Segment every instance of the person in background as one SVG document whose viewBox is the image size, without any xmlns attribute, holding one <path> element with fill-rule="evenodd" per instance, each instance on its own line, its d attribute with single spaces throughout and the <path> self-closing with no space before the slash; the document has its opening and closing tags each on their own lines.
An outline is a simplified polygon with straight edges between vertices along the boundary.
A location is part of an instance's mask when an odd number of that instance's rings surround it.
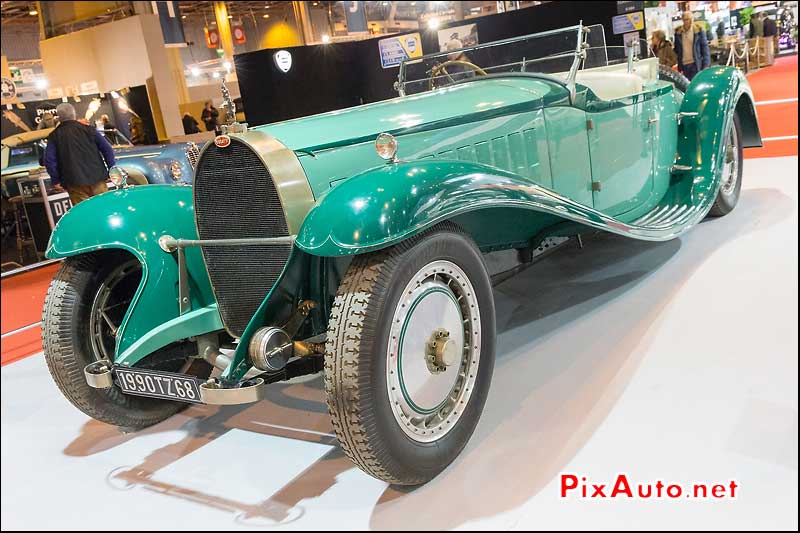
<svg viewBox="0 0 800 533">
<path fill-rule="evenodd" d="M 77 121 L 74 107 L 69 102 L 57 105 L 56 111 L 60 124 L 50 133 L 44 159 L 44 163 L 56 191 L 66 190 L 73 205 L 89 198 L 107 191 L 108 169 L 115 164 L 113 149 L 100 131 L 93 127 Z"/>
<path fill-rule="evenodd" d="M 773 46 L 774 53 L 778 53 L 779 49 L 777 45 L 778 39 L 778 28 L 775 19 L 770 17 L 766 17 L 763 22 L 763 34 L 765 39 L 769 41 L 768 46 Z"/>
<path fill-rule="evenodd" d="M 52 111 L 45 111 L 42 115 L 41 120 L 37 126 L 37 130 L 52 128 L 56 126 L 56 121 Z"/>
<path fill-rule="evenodd" d="M 115 125 L 111 122 L 109 117 L 106 113 L 101 116 L 101 120 L 102 128 L 105 130 L 109 130 L 116 129 Z"/>
<path fill-rule="evenodd" d="M 131 135 L 131 143 L 135 145 L 143 144 L 145 141 L 145 134 L 143 122 L 139 116 L 133 113 L 129 122 L 129 127 Z"/>
<path fill-rule="evenodd" d="M 199 124 L 197 121 L 190 113 L 186 112 L 182 118 L 184 133 L 188 135 L 189 134 L 200 133 Z"/>
<path fill-rule="evenodd" d="M 724 21 L 725 20 L 721 20 L 718 25 L 716 29 L 716 33 L 717 39 L 720 43 L 721 45 L 726 33 L 726 29 Z"/>
<path fill-rule="evenodd" d="M 217 127 L 219 114 L 218 110 L 213 106 L 211 100 L 205 102 L 205 105 L 201 115 L 201 119 L 204 123 L 207 131 L 215 131 Z"/>
<path fill-rule="evenodd" d="M 675 30 L 675 39 L 674 48 L 677 58 L 678 70 L 690 80 L 700 71 L 710 66 L 710 50 L 706 34 L 705 26 L 701 23 L 694 23 L 692 11 L 685 11 L 682 16 L 683 24 Z"/>
<path fill-rule="evenodd" d="M 764 35 L 764 25 L 763 12 L 760 12 L 750 18 L 750 38 L 763 37 Z"/>
<path fill-rule="evenodd" d="M 677 56 L 670 41 L 666 37 L 664 30 L 655 30 L 651 37 L 651 47 L 654 54 L 659 60 L 659 64 L 671 69 L 675 65 L 677 64 Z"/>
</svg>

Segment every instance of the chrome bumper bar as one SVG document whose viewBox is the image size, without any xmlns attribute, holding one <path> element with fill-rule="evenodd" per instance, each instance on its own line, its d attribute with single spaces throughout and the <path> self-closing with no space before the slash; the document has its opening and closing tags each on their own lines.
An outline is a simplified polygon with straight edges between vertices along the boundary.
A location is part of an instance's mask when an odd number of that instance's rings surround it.
<svg viewBox="0 0 800 533">
<path fill-rule="evenodd" d="M 212 405 L 237 405 L 257 402 L 265 398 L 266 383 L 263 378 L 257 377 L 236 388 L 223 388 L 219 383 L 212 379 L 199 384 L 200 396 L 200 403 Z M 84 370 L 85 378 L 90 387 L 100 389 L 106 389 L 114 387 L 114 367 L 105 361 L 99 361 L 87 365 Z"/>
</svg>

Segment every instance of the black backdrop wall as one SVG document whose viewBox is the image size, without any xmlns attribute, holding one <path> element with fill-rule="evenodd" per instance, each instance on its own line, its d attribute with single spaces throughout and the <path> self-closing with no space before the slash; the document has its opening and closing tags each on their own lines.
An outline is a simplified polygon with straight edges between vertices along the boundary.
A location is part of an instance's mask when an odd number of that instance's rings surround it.
<svg viewBox="0 0 800 533">
<path fill-rule="evenodd" d="M 392 86 L 398 75 L 398 67 L 382 69 L 378 46 L 378 38 L 361 41 L 287 48 L 292 55 L 292 66 L 288 73 L 281 72 L 272 61 L 275 50 L 264 50 L 236 55 L 234 59 L 239 85 L 248 122 L 252 125 L 259 125 L 391 98 L 397 96 Z M 520 36 L 577 24 L 581 19 L 585 25 L 603 24 L 608 45 L 622 46 L 622 36 L 612 35 L 611 20 L 617 13 L 617 1 L 559 1 L 519 10 L 452 23 L 450 26 L 476 23 L 480 42 L 484 43 L 506 38 Z M 438 52 L 437 31 L 420 30 L 424 53 Z"/>
</svg>

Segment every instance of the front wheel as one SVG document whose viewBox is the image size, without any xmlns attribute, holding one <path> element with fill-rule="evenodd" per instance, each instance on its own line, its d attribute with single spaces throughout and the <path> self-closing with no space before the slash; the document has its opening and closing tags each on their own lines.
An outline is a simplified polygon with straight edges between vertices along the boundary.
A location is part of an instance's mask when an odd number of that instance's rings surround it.
<svg viewBox="0 0 800 533">
<path fill-rule="evenodd" d="M 448 223 L 388 249 L 354 258 L 336 295 L 328 329 L 325 360 L 325 387 L 334 429 L 345 453 L 368 474 L 393 484 L 416 485 L 432 479 L 456 458 L 474 431 L 488 393 L 494 363 L 495 313 L 490 281 L 480 253 L 468 237 Z"/>
<path fill-rule="evenodd" d="M 84 375 L 84 366 L 99 360 L 113 361 L 117 331 L 138 287 L 141 276 L 141 266 L 138 260 L 126 252 L 106 251 L 66 258 L 53 280 L 46 295 L 42 321 L 42 337 L 45 359 L 52 377 L 65 397 L 79 409 L 94 419 L 131 430 L 140 429 L 157 423 L 185 408 L 187 404 L 171 401 L 124 395 L 118 388 L 94 389 L 87 384 Z M 185 342 L 170 345 L 150 355 L 138 366 L 171 372 L 190 372 L 203 378 L 210 374 L 210 367 L 203 361 L 193 361 L 190 357 L 196 351 L 193 343 Z"/>
</svg>

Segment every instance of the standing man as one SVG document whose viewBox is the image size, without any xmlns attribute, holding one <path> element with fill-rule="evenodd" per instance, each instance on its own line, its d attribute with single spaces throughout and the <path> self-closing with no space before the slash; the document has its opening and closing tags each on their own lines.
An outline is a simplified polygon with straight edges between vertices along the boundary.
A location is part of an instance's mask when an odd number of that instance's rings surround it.
<svg viewBox="0 0 800 533">
<path fill-rule="evenodd" d="M 101 132 L 95 128 L 77 121 L 74 107 L 69 102 L 57 105 L 56 111 L 60 123 L 49 136 L 44 158 L 45 165 L 55 189 L 59 191 L 66 189 L 73 205 L 91 197 L 107 191 L 108 168 L 115 164 L 113 149 Z"/>
<path fill-rule="evenodd" d="M 210 100 L 205 102 L 204 108 L 201 114 L 201 119 L 204 123 L 207 131 L 215 131 L 217 127 L 219 114 L 218 110 L 215 108 Z"/>
<path fill-rule="evenodd" d="M 767 52 L 771 64 L 774 59 L 774 54 L 778 53 L 779 49 L 777 46 L 778 38 L 778 28 L 775 19 L 767 16 L 763 22 L 763 34 L 764 38 L 767 42 L 767 49 L 772 48 L 772 53 Z"/>
<path fill-rule="evenodd" d="M 693 15 L 691 11 L 685 11 L 682 16 L 683 24 L 676 29 L 674 45 L 678 63 L 678 70 L 690 80 L 700 71 L 710 66 L 710 50 L 704 25 L 693 21 Z"/>
</svg>

